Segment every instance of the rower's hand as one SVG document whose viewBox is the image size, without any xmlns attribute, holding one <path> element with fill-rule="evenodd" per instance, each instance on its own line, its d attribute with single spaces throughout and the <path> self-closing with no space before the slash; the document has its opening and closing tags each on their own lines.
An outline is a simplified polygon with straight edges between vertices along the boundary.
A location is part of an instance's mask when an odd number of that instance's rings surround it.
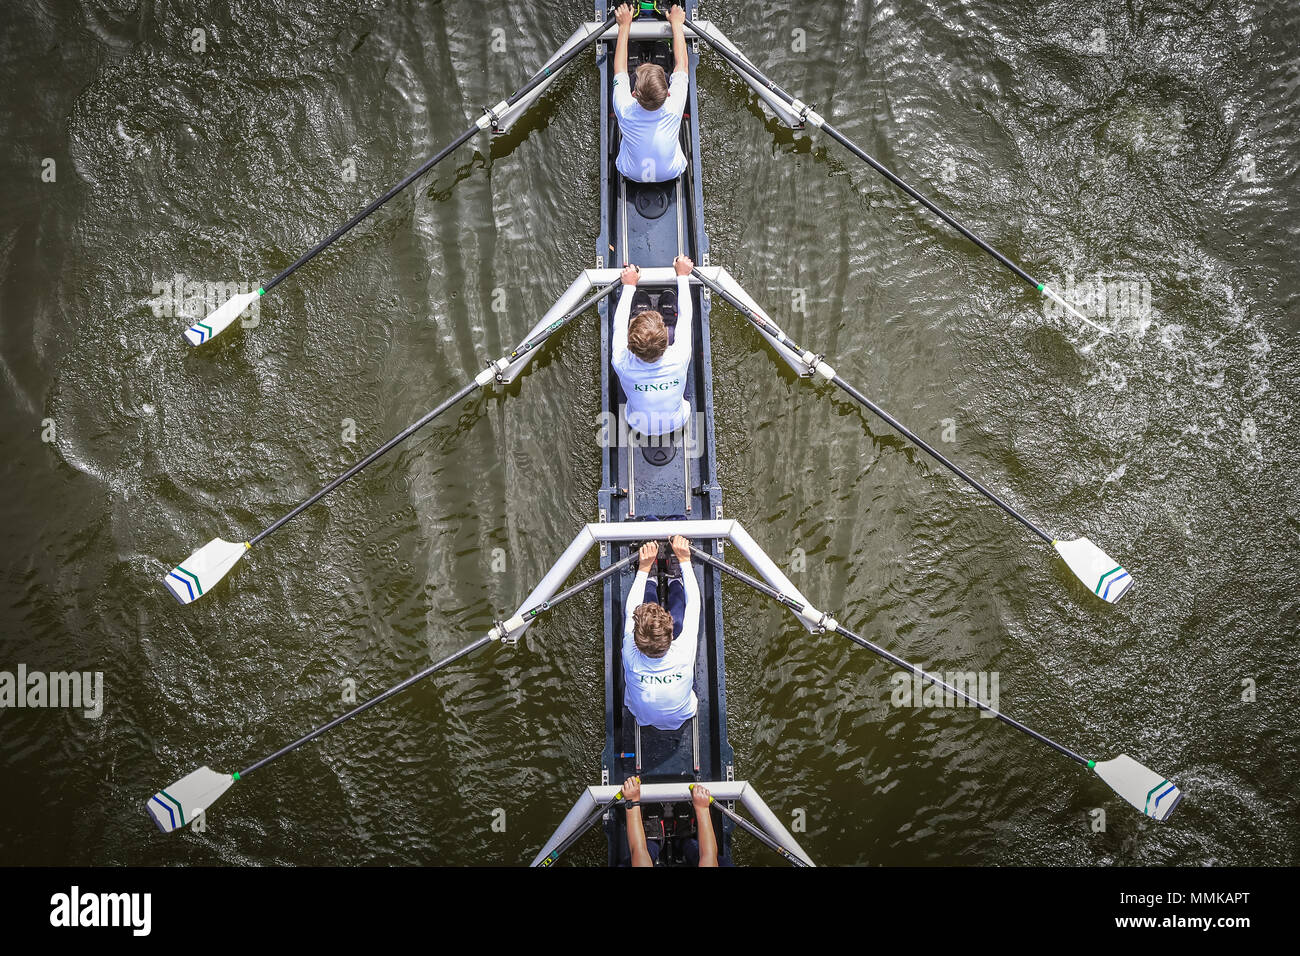
<svg viewBox="0 0 1300 956">
<path fill-rule="evenodd" d="M 641 791 L 640 777 L 633 776 L 626 779 L 622 788 L 623 795 L 626 801 L 640 801 Z"/>
<path fill-rule="evenodd" d="M 707 788 L 701 784 L 696 784 L 692 789 L 692 801 L 694 808 L 698 811 L 707 811 L 709 807 L 711 796 Z"/>
<path fill-rule="evenodd" d="M 616 21 L 620 29 L 629 28 L 634 17 L 634 11 L 630 3 L 622 3 L 616 9 L 615 13 Z"/>
<path fill-rule="evenodd" d="M 675 271 L 678 276 L 685 276 L 690 275 L 695 266 L 692 260 L 688 256 L 680 255 L 674 259 L 674 267 Z"/>
<path fill-rule="evenodd" d="M 669 9 L 667 16 L 668 22 L 675 28 L 681 27 L 684 24 L 686 15 L 684 7 L 679 3 L 674 3 Z"/>
<path fill-rule="evenodd" d="M 639 548 L 639 562 L 638 566 L 640 571 L 647 572 L 653 567 L 658 555 L 658 543 L 654 541 L 647 541 Z"/>
<path fill-rule="evenodd" d="M 621 275 L 623 285 L 636 286 L 639 280 L 639 270 L 637 266 L 629 264 L 624 266 Z"/>
<path fill-rule="evenodd" d="M 674 553 L 681 563 L 689 563 L 691 555 L 689 540 L 685 537 L 680 535 L 676 535 L 671 538 L 670 543 Z"/>
</svg>

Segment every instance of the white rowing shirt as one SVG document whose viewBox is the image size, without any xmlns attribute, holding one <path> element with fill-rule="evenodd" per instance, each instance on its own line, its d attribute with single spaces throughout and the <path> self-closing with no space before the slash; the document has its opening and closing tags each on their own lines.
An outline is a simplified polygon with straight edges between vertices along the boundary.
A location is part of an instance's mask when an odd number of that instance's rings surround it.
<svg viewBox="0 0 1300 956">
<path fill-rule="evenodd" d="M 675 731 L 696 713 L 698 702 L 693 688 L 700 612 L 700 593 L 693 568 L 688 561 L 681 561 L 681 567 L 686 599 L 681 632 L 662 658 L 649 658 L 637 648 L 634 639 L 634 611 L 644 601 L 648 572 L 638 571 L 632 583 L 625 609 L 625 625 L 622 649 L 625 686 L 624 702 L 640 725 Z"/>
<path fill-rule="evenodd" d="M 679 142 L 679 129 L 686 105 L 689 83 L 687 71 L 677 71 L 670 76 L 668 97 L 658 110 L 645 110 L 632 94 L 628 74 L 624 72 L 615 74 L 613 89 L 613 108 L 619 123 L 621 141 L 616 163 L 618 170 L 629 179 L 644 182 L 663 182 L 677 178 L 686 170 L 687 161 Z"/>
<path fill-rule="evenodd" d="M 618 375 L 627 399 L 627 424 L 642 435 L 657 436 L 676 431 L 688 420 L 691 406 L 684 396 L 692 355 L 693 329 L 693 308 L 687 276 L 677 276 L 677 301 L 678 315 L 674 342 L 656 362 L 646 362 L 631 352 L 627 347 L 631 305 L 637 287 L 624 284 L 615 315 L 612 348 L 612 365 Z"/>
</svg>

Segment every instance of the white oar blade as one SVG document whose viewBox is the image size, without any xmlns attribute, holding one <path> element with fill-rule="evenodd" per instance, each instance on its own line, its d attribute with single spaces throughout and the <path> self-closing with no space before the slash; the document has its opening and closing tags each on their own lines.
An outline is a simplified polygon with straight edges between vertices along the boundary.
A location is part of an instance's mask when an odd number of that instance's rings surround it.
<svg viewBox="0 0 1300 956">
<path fill-rule="evenodd" d="M 1093 769 L 1114 791 L 1146 815 L 1158 821 L 1164 821 L 1169 817 L 1182 798 L 1182 792 L 1176 785 L 1126 755 L 1122 754 L 1112 760 L 1096 762 Z"/>
<path fill-rule="evenodd" d="M 215 772 L 208 767 L 204 766 L 151 797 L 146 804 L 148 813 L 162 832 L 169 833 L 188 825 L 196 816 L 214 803 L 237 780 L 234 775 Z"/>
<path fill-rule="evenodd" d="M 255 292 L 231 296 L 224 304 L 201 321 L 197 322 L 184 332 L 184 336 L 194 347 L 212 339 L 223 331 L 253 302 L 260 297 L 260 290 Z"/>
<path fill-rule="evenodd" d="M 1109 603 L 1115 603 L 1127 592 L 1134 582 L 1129 572 L 1116 562 L 1086 537 L 1069 541 L 1054 541 L 1053 545 L 1074 574 L 1097 595 Z"/>
<path fill-rule="evenodd" d="M 225 576 L 244 554 L 249 547 L 247 543 L 235 543 L 216 538 L 206 544 L 168 574 L 164 579 L 165 586 L 181 604 L 190 604 L 197 600 Z"/>
</svg>

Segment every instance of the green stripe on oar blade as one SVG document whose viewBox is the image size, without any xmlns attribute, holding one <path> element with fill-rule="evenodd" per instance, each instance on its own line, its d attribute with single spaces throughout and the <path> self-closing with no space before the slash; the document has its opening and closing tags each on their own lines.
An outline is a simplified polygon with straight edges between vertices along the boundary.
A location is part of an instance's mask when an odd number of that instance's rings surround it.
<svg viewBox="0 0 1300 956">
<path fill-rule="evenodd" d="M 191 604 L 208 591 L 227 574 L 249 547 L 245 542 L 231 542 L 216 538 L 206 544 L 165 576 L 164 585 L 181 604 Z"/>
<path fill-rule="evenodd" d="M 166 833 L 180 829 L 213 804 L 236 780 L 231 774 L 219 773 L 205 766 L 193 772 L 150 798 L 146 804 L 147 811 L 159 829 Z"/>
<path fill-rule="evenodd" d="M 1070 541 L 1054 541 L 1053 545 L 1074 574 L 1095 594 L 1110 603 L 1116 603 L 1135 582 L 1129 572 L 1088 539 L 1083 537 Z"/>
<path fill-rule="evenodd" d="M 1112 760 L 1096 762 L 1093 769 L 1111 788 L 1128 802 L 1148 816 L 1158 821 L 1166 820 L 1183 797 L 1181 790 L 1167 778 L 1147 768 L 1127 755 L 1122 754 Z"/>
<path fill-rule="evenodd" d="M 204 344 L 217 336 L 236 320 L 244 310 L 262 294 L 260 288 L 258 291 L 231 296 L 225 303 L 201 321 L 194 323 L 184 334 L 187 341 L 194 346 Z"/>
</svg>

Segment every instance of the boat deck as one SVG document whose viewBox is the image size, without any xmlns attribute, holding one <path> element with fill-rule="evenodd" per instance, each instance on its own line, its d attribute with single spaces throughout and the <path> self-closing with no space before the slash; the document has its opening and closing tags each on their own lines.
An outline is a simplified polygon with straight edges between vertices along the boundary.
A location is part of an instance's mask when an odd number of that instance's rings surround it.
<svg viewBox="0 0 1300 956">
<path fill-rule="evenodd" d="M 708 300 L 698 285 L 692 287 L 694 356 L 685 395 L 693 410 L 689 424 L 672 442 L 633 445 L 621 414 L 626 399 L 610 361 L 615 298 L 602 303 L 602 390 L 605 421 L 620 423 L 603 453 L 600 521 L 629 521 L 671 517 L 701 519 L 722 517 L 722 500 L 716 472 Z M 604 621 L 606 742 L 602 758 L 602 782 L 618 785 L 638 771 L 644 783 L 734 779 L 733 755 L 727 739 L 720 574 L 697 563 L 692 567 L 700 584 L 702 607 L 694 689 L 699 703 L 697 719 L 672 732 L 641 728 L 638 762 L 637 727 L 625 705 L 621 649 L 625 604 L 631 573 L 606 580 Z M 597 267 L 618 267 L 630 262 L 643 267 L 670 266 L 677 254 L 687 254 L 698 264 L 708 264 L 708 241 L 703 222 L 695 72 L 698 55 L 690 53 L 690 93 L 680 135 L 689 166 L 680 178 L 663 184 L 627 181 L 615 168 L 619 139 L 612 104 L 614 43 L 596 47 L 601 84 L 601 231 L 597 244 Z M 629 53 L 629 74 L 642 62 L 655 61 L 672 73 L 671 43 L 665 40 L 632 41 Z M 614 812 L 605 821 L 611 866 L 627 862 L 628 854 L 622 813 Z M 715 811 L 713 823 L 725 850 L 729 847 L 731 823 Z M 602 568 L 626 554 L 620 546 L 602 550 Z M 663 287 L 643 285 L 656 309 Z M 697 546 L 713 547 L 713 542 L 696 541 Z"/>
</svg>

